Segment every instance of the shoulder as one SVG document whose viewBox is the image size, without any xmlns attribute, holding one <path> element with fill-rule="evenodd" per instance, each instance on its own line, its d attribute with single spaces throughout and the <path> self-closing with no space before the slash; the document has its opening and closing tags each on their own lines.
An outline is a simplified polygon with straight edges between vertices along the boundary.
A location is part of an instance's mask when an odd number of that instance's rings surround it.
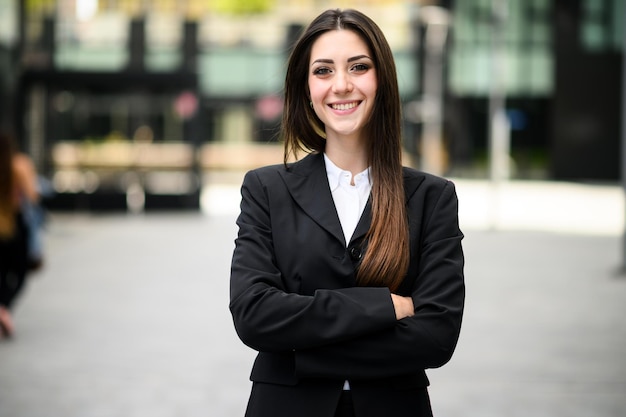
<svg viewBox="0 0 626 417">
<path fill-rule="evenodd" d="M 272 188 L 277 184 L 282 182 L 281 178 L 288 169 L 284 164 L 278 164 L 274 165 L 270 165 L 257 168 L 251 170 L 246 173 L 243 179 L 242 187 L 267 188 Z"/>
<path fill-rule="evenodd" d="M 14 155 L 12 161 L 13 171 L 19 183 L 23 184 L 26 183 L 36 181 L 37 173 L 33 161 L 25 154 L 19 153 Z"/>
<path fill-rule="evenodd" d="M 276 181 L 283 181 L 283 179 L 290 176 L 305 177 L 317 168 L 324 168 L 322 154 L 310 154 L 299 160 L 286 164 L 278 164 L 265 166 L 254 169 L 247 172 L 244 178 L 244 183 L 256 180 L 266 184 L 270 184 Z"/>
<path fill-rule="evenodd" d="M 34 171 L 34 165 L 31 159 L 26 154 L 18 153 L 13 156 L 13 168 L 15 172 L 22 173 L 30 173 Z"/>
<path fill-rule="evenodd" d="M 261 167 L 256 168 L 251 170 L 246 173 L 245 177 L 249 177 L 251 176 L 264 178 L 284 172 L 288 169 L 284 164 L 276 164 L 274 165 L 269 165 Z"/>
<path fill-rule="evenodd" d="M 405 196 L 407 204 L 410 210 L 419 209 L 425 216 L 429 217 L 432 212 L 436 210 L 441 210 L 442 207 L 448 207 L 452 213 L 457 211 L 458 200 L 455 185 L 451 180 L 411 168 L 404 168 L 404 180 Z"/>
<path fill-rule="evenodd" d="M 442 190 L 445 188 L 449 188 L 454 189 L 454 183 L 448 179 L 408 167 L 403 167 L 403 179 L 405 186 L 405 190 L 407 193 L 414 192 L 418 189 L 424 190 Z"/>
</svg>

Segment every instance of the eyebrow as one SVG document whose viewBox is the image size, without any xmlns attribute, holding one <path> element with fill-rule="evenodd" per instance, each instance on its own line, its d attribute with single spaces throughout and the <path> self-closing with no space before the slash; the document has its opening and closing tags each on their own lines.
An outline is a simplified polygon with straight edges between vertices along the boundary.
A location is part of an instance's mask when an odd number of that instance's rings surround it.
<svg viewBox="0 0 626 417">
<path fill-rule="evenodd" d="M 359 60 L 364 58 L 374 61 L 369 56 L 365 55 L 359 55 L 352 57 L 348 58 L 347 62 L 351 62 Z M 319 63 L 324 63 L 331 64 L 335 62 L 331 59 L 325 59 L 321 58 L 316 60 L 312 62 L 312 64 Z"/>
</svg>

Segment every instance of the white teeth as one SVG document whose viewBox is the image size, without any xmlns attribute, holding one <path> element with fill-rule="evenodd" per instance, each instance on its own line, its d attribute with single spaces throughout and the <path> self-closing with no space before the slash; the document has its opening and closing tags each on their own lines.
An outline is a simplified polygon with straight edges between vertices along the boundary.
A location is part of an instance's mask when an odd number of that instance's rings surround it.
<svg viewBox="0 0 626 417">
<path fill-rule="evenodd" d="M 336 110 L 348 110 L 353 108 L 357 106 L 359 104 L 356 102 L 351 102 L 353 103 L 337 104 L 332 104 L 331 107 Z"/>
</svg>

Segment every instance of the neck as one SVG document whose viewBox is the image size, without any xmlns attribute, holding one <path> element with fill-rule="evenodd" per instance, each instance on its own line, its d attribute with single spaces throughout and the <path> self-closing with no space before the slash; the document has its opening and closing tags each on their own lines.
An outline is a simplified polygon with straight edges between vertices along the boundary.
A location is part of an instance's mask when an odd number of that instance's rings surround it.
<svg viewBox="0 0 626 417">
<path fill-rule="evenodd" d="M 368 156 L 364 145 L 359 141 L 333 139 L 335 140 L 327 140 L 325 151 L 326 154 L 331 161 L 340 168 L 351 172 L 353 176 L 367 169 L 368 165 Z"/>
</svg>

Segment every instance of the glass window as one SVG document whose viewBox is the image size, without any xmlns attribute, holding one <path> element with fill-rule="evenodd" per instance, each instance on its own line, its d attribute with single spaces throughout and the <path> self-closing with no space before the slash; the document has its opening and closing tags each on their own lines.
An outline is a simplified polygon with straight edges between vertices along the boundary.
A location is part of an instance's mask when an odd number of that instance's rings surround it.
<svg viewBox="0 0 626 417">
<path fill-rule="evenodd" d="M 4 45 L 11 46 L 15 44 L 17 40 L 18 30 L 18 19 L 17 0 L 9 0 L 5 1 L 0 1 L 0 45 Z"/>
<path fill-rule="evenodd" d="M 510 96 L 521 95 L 548 95 L 551 91 L 552 64 L 545 61 L 552 59 L 551 51 L 552 45 L 550 26 L 550 0 L 508 0 L 506 6 L 505 21 L 502 28 L 504 41 L 504 61 L 506 93 Z M 492 0 L 468 0 L 457 3 L 455 8 L 453 38 L 450 61 L 450 88 L 458 95 L 485 95 L 489 93 L 490 83 L 491 61 L 494 55 L 492 42 L 495 34 L 493 23 Z"/>
<path fill-rule="evenodd" d="M 621 50 L 624 36 L 624 7 L 626 7 L 623 0 L 583 0 L 582 5 L 582 15 L 580 33 L 582 47 L 589 52 L 598 52 L 617 51 Z"/>
</svg>

